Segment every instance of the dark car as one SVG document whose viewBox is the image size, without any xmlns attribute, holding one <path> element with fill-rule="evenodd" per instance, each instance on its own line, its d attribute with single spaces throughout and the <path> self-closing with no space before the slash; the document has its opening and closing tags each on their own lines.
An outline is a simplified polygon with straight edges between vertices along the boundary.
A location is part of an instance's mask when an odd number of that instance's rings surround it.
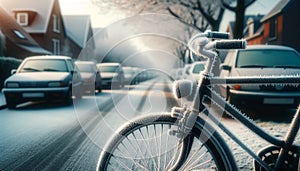
<svg viewBox="0 0 300 171">
<path fill-rule="evenodd" d="M 300 56 L 298 52 L 290 47 L 271 45 L 249 45 L 247 49 L 230 51 L 225 59 L 224 63 L 220 66 L 221 70 L 220 77 L 231 77 L 250 76 L 248 77 L 257 76 L 275 76 L 298 75 L 300 74 Z M 253 85 L 245 84 L 237 84 L 235 85 L 227 85 L 221 86 L 221 94 L 225 97 L 232 103 L 238 106 L 255 105 L 260 105 L 262 104 L 266 106 L 294 107 L 298 105 L 300 94 L 300 88 L 299 84 L 295 85 L 263 85 L 257 84 Z"/>
<path fill-rule="evenodd" d="M 103 87 L 113 88 L 117 88 L 124 87 L 125 82 L 125 78 L 123 69 L 121 64 L 120 63 L 116 63 L 110 62 L 112 63 L 103 63 L 97 64 L 98 69 L 100 70 L 102 79 L 102 83 Z"/>
<path fill-rule="evenodd" d="M 11 109 L 16 107 L 16 105 L 23 102 L 32 101 L 37 101 L 48 100 L 46 101 L 60 100 L 66 102 L 71 102 L 72 96 L 72 92 L 77 98 L 81 98 L 81 91 L 80 87 L 82 82 L 80 73 L 77 70 L 73 61 L 70 57 L 62 56 L 36 56 L 32 57 L 27 57 L 21 64 L 18 69 L 13 72 L 13 75 L 6 79 L 3 90 L 2 90 L 5 96 L 7 107 Z"/>
<path fill-rule="evenodd" d="M 97 67 L 96 63 L 91 61 L 76 61 L 75 63 L 79 70 L 83 81 L 83 90 L 88 93 L 93 94 L 97 89 L 99 93 L 100 92 L 102 91 L 102 81 L 100 72 Z"/>
</svg>

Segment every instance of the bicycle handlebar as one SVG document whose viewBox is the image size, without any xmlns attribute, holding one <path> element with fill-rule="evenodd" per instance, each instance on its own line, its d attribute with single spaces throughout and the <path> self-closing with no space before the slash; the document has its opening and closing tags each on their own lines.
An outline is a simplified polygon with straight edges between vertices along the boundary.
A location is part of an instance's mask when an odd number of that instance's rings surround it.
<svg viewBox="0 0 300 171">
<path fill-rule="evenodd" d="M 230 34 L 225 32 L 220 32 L 210 31 L 208 32 L 207 33 L 207 38 L 220 39 L 229 39 L 230 38 Z"/>
<path fill-rule="evenodd" d="M 221 41 L 216 41 L 215 44 L 215 48 L 218 49 L 245 49 L 247 44 L 248 43 L 244 40 L 223 40 Z"/>
</svg>

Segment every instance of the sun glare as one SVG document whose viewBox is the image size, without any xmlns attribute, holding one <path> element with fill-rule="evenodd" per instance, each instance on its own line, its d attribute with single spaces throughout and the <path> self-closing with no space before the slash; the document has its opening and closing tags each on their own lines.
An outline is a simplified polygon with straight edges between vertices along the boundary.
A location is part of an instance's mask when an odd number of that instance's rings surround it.
<svg viewBox="0 0 300 171">
<path fill-rule="evenodd" d="M 91 16 L 92 26 L 93 27 L 105 27 L 112 23 L 124 18 L 126 16 L 119 11 L 110 11 L 107 13 L 100 13 L 99 8 L 91 3 L 91 1 L 87 0 L 59 0 L 61 8 L 63 14 L 68 15 L 77 15 L 88 14 Z"/>
</svg>

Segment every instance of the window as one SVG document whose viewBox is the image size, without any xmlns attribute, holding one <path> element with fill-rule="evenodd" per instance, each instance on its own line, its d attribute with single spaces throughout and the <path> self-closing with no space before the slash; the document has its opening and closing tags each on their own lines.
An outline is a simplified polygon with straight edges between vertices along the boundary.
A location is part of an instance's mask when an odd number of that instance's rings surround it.
<svg viewBox="0 0 300 171">
<path fill-rule="evenodd" d="M 264 49 L 260 50 L 248 50 L 240 51 L 238 55 L 236 66 L 239 68 L 273 68 L 275 67 L 280 68 L 284 68 L 288 67 L 291 68 L 293 67 L 298 68 L 300 65 L 300 56 L 296 53 L 294 51 L 282 50 L 269 50 Z"/>
<path fill-rule="evenodd" d="M 52 39 L 53 49 L 53 54 L 58 55 L 60 54 L 60 41 L 56 39 Z"/>
<path fill-rule="evenodd" d="M 64 60 L 48 59 L 31 59 L 33 60 L 28 60 L 23 66 L 21 70 L 21 72 L 38 72 L 43 71 L 60 72 L 68 72 L 66 63 Z"/>
<path fill-rule="evenodd" d="M 270 23 L 270 29 L 269 38 L 272 39 L 276 39 L 277 35 L 277 22 L 278 24 L 277 19 L 273 19 L 275 20 L 271 20 Z"/>
<path fill-rule="evenodd" d="M 17 16 L 17 22 L 22 26 L 28 26 L 28 13 L 17 13 L 16 18 Z"/>
<path fill-rule="evenodd" d="M 25 40 L 26 38 L 23 33 L 22 33 L 18 30 L 13 30 L 13 31 L 17 36 L 19 38 Z"/>
<path fill-rule="evenodd" d="M 59 33 L 60 32 L 59 25 L 60 27 L 59 22 L 59 17 L 58 19 L 57 15 L 54 15 L 52 16 L 53 20 L 53 30 L 54 32 L 58 32 Z"/>
</svg>

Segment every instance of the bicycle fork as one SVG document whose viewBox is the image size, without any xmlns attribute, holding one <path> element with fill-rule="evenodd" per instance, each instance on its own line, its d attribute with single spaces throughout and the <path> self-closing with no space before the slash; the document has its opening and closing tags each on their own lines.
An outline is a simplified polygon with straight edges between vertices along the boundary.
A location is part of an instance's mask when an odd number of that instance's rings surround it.
<svg viewBox="0 0 300 171">
<path fill-rule="evenodd" d="M 286 158 L 290 148 L 291 148 L 296 137 L 300 126 L 300 105 L 299 105 L 296 113 L 294 116 L 289 128 L 288 132 L 284 140 L 284 143 L 280 150 L 275 166 L 275 168 L 274 168 L 276 171 L 281 169 L 281 165 L 282 166 L 284 161 Z M 298 158 L 298 170 L 300 170 L 300 161 Z M 298 153 L 300 153 L 299 151 Z"/>
</svg>

